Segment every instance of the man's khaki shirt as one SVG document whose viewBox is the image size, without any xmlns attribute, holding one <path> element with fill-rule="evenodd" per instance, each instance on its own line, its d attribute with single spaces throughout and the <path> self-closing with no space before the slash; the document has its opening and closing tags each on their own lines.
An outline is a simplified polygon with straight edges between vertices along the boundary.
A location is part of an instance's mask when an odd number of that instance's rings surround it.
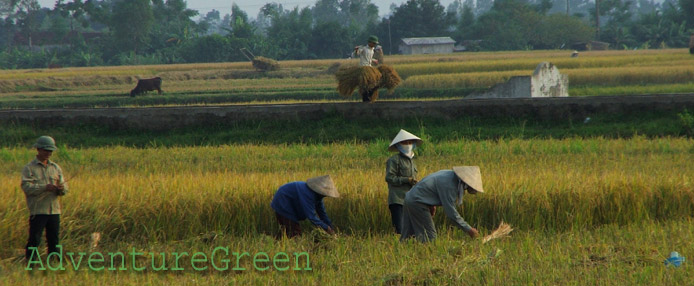
<svg viewBox="0 0 694 286">
<path fill-rule="evenodd" d="M 58 197 L 66 194 L 68 187 L 65 182 L 62 170 L 57 164 L 49 160 L 46 165 L 42 164 L 38 159 L 34 159 L 23 168 L 22 173 L 22 178 L 21 187 L 25 194 L 28 208 L 31 215 L 46 214 L 61 214 L 61 209 Z M 46 188 L 48 184 L 52 184 L 57 185 L 61 184 L 65 187 L 56 193 L 47 191 Z"/>
</svg>

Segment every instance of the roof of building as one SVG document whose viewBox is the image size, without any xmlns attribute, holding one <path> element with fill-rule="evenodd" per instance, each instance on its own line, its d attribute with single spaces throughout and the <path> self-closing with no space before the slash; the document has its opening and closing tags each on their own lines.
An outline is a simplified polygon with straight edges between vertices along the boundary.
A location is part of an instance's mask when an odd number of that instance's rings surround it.
<svg viewBox="0 0 694 286">
<path fill-rule="evenodd" d="M 428 45 L 449 44 L 455 44 L 455 41 L 450 37 L 422 37 L 420 38 L 402 38 L 402 42 L 406 45 Z"/>
</svg>

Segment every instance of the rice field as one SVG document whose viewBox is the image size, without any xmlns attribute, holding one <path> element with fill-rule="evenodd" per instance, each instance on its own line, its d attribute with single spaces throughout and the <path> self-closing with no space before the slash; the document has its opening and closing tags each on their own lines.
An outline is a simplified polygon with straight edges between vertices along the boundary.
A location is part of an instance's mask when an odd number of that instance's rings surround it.
<svg viewBox="0 0 694 286">
<path fill-rule="evenodd" d="M 346 120 L 337 115 L 314 122 L 284 121 L 280 119 L 156 132 L 105 129 L 101 126 L 0 126 L 0 220 L 0 285 L 74 284 L 177 285 L 218 284 L 267 285 L 687 285 L 693 280 L 694 234 L 694 143 L 690 112 L 672 114 L 647 113 L 637 115 L 595 114 L 590 123 L 567 121 L 544 122 L 517 118 L 480 118 L 388 120 Z M 84 107 L 99 106 L 153 106 L 350 101 L 337 95 L 333 64 L 353 64 L 346 59 L 280 62 L 282 70 L 264 73 L 253 70 L 250 62 L 234 63 L 0 71 L 0 108 Z M 549 60 L 569 75 L 571 96 L 693 93 L 694 59 L 683 49 L 661 50 L 582 52 L 578 58 L 569 58 L 570 51 L 497 52 L 385 57 L 404 79 L 393 95 L 378 100 L 435 100 L 460 97 L 504 81 L 513 76 L 531 74 L 538 62 Z M 491 233 L 503 220 L 514 228 L 510 236 L 483 243 L 454 228 L 440 209 L 435 216 L 439 237 L 435 243 L 399 242 L 391 226 L 384 170 L 390 139 L 402 127 L 426 140 L 416 151 L 420 177 L 457 165 L 480 165 L 486 194 L 466 196 L 458 212 L 484 235 Z M 71 189 L 62 199 L 61 240 L 65 253 L 64 271 L 32 265 L 32 272 L 20 260 L 27 237 L 28 213 L 20 182 L 20 171 L 36 154 L 29 143 L 45 132 L 56 137 L 60 148 L 51 158 L 63 167 Z M 274 239 L 278 226 L 269 204 L 276 189 L 282 184 L 330 173 L 343 197 L 325 200 L 327 211 L 339 232 L 334 238 L 303 221 L 304 236 L 294 239 Z M 135 86 L 136 77 L 162 76 L 164 95 L 125 96 Z M 680 267 L 666 266 L 663 262 L 673 250 L 688 258 Z M 75 259 L 74 253 L 86 253 L 78 271 Z M 89 262 L 95 253 L 104 256 L 103 261 Z M 276 259 L 281 254 L 289 255 L 287 260 Z M 45 238 L 40 253 L 45 256 Z"/>
<path fill-rule="evenodd" d="M 19 171 L 35 154 L 35 150 L 3 147 L 0 152 L 0 199 L 0 245 L 0 269 L 8 285 L 65 282 L 91 283 L 105 279 L 111 283 L 168 283 L 179 284 L 236 282 L 246 284 L 306 283 L 315 285 L 374 284 L 498 284 L 511 281 L 515 284 L 657 284 L 690 281 L 693 275 L 688 264 L 676 269 L 662 265 L 670 251 L 678 251 L 688 258 L 694 253 L 692 219 L 694 212 L 694 186 L 692 182 L 694 151 L 692 138 L 648 138 L 636 136 L 630 139 L 561 139 L 455 140 L 423 145 L 416 160 L 422 176 L 455 165 L 480 165 L 487 193 L 465 197 L 460 215 L 486 235 L 503 220 L 515 228 L 510 237 L 484 244 L 472 240 L 449 224 L 442 211 L 434 218 L 441 233 L 435 244 L 399 243 L 390 226 L 384 170 L 387 142 L 316 144 L 239 144 L 203 147 L 109 147 L 75 148 L 64 147 L 53 156 L 70 178 L 70 193 L 63 198 L 62 241 L 65 248 L 74 251 L 90 251 L 90 233 L 98 232 L 104 235 L 97 250 L 107 252 L 134 250 L 161 253 L 207 251 L 223 246 L 235 251 L 278 253 L 304 251 L 310 254 L 312 271 L 258 271 L 250 260 L 241 262 L 249 271 L 188 270 L 174 273 L 94 271 L 28 272 L 15 259 L 25 243 L 27 210 L 19 183 Z M 330 173 L 343 197 L 326 201 L 326 209 L 341 233 L 336 239 L 319 235 L 309 224 L 303 223 L 306 234 L 301 239 L 274 241 L 277 226 L 269 204 L 275 189 L 284 183 Z M 164 255 L 170 265 L 174 260 Z"/>
<path fill-rule="evenodd" d="M 333 60 L 282 61 L 280 71 L 260 72 L 253 69 L 250 62 L 79 68 L 15 70 L 0 70 L 0 108 L 83 107 L 98 106 L 125 106 L 186 104 L 203 104 L 331 100 L 338 101 L 358 100 L 356 96 L 351 99 L 338 96 L 333 65 L 355 64 L 354 60 L 337 59 Z M 569 76 L 570 96 L 682 93 L 694 93 L 694 59 L 683 49 L 616 51 L 599 51 L 581 52 L 578 58 L 570 58 L 570 51 L 549 51 L 466 53 L 410 56 L 387 56 L 387 63 L 393 66 L 404 80 L 392 96 L 383 96 L 379 100 L 387 100 L 430 97 L 432 89 L 442 98 L 460 98 L 473 92 L 485 90 L 514 76 L 530 75 L 540 62 L 551 62 Z M 133 100 L 127 96 L 139 78 L 153 77 L 162 76 L 164 96 L 149 94 Z"/>
</svg>

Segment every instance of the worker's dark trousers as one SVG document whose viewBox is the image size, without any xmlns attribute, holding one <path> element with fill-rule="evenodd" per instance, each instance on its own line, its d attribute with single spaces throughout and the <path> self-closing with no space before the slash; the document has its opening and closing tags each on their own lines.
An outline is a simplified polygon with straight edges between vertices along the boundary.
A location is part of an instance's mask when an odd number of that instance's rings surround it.
<svg viewBox="0 0 694 286">
<path fill-rule="evenodd" d="M 401 204 L 390 204 L 389 207 L 391 213 L 392 223 L 395 229 L 397 234 L 401 234 L 402 232 L 403 207 Z"/>
<path fill-rule="evenodd" d="M 25 258 L 31 261 L 31 255 L 35 252 L 30 249 L 30 247 L 38 247 L 41 241 L 41 237 L 45 227 L 46 233 L 46 237 L 49 254 L 58 252 L 57 246 L 59 243 L 59 234 L 60 214 L 55 214 L 53 215 L 34 215 L 30 216 L 29 225 L 29 236 L 25 252 Z"/>
<path fill-rule="evenodd" d="M 690 49 L 690 54 L 694 54 L 694 47 L 693 47 L 691 48 Z"/>
<path fill-rule="evenodd" d="M 373 90 L 365 90 L 361 93 L 363 102 L 370 102 L 374 92 L 378 89 L 374 88 Z"/>
<path fill-rule="evenodd" d="M 280 232 L 277 238 L 279 239 L 283 236 L 287 236 L 288 238 L 292 238 L 296 236 L 301 235 L 302 233 L 301 227 L 299 223 L 292 220 L 283 216 L 276 212 L 276 218 L 280 226 Z"/>
</svg>

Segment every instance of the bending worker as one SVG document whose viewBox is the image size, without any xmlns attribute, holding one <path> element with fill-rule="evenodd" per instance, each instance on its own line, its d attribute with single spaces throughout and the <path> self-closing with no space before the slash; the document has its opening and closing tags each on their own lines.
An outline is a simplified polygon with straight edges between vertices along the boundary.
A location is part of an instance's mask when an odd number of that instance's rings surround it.
<svg viewBox="0 0 694 286">
<path fill-rule="evenodd" d="M 328 197 L 338 198 L 339 194 L 332 180 L 328 175 L 308 179 L 306 182 L 297 181 L 282 185 L 275 194 L 271 203 L 271 207 L 275 210 L 277 220 L 280 226 L 282 233 L 290 238 L 301 234 L 301 228 L 298 221 L 308 219 L 315 225 L 320 227 L 330 234 L 334 234 L 332 223 L 327 214 L 323 202 L 323 198 Z"/>
<path fill-rule="evenodd" d="M 421 145 L 422 141 L 420 138 L 402 129 L 401 129 L 391 143 L 388 149 L 390 151 L 397 151 L 398 153 L 390 157 L 386 163 L 386 174 L 385 179 L 388 184 L 388 204 L 391 215 L 393 225 L 397 234 L 402 234 L 403 205 L 406 193 L 417 183 L 417 175 L 418 171 L 415 163 L 413 159 L 415 155 L 414 150 L 416 146 Z"/>
<path fill-rule="evenodd" d="M 430 206 L 443 206 L 444 212 L 454 224 L 465 231 L 470 237 L 474 238 L 478 236 L 478 231 L 467 223 L 460 215 L 456 209 L 456 205 L 461 205 L 465 191 L 471 194 L 484 192 L 482 185 L 481 174 L 478 166 L 457 166 L 450 170 L 442 170 L 434 173 L 424 178 L 409 191 L 406 195 L 404 203 L 403 230 L 400 240 L 403 241 L 409 238 L 414 237 L 421 242 L 427 242 L 435 240 L 437 235 L 430 210 Z"/>
</svg>

